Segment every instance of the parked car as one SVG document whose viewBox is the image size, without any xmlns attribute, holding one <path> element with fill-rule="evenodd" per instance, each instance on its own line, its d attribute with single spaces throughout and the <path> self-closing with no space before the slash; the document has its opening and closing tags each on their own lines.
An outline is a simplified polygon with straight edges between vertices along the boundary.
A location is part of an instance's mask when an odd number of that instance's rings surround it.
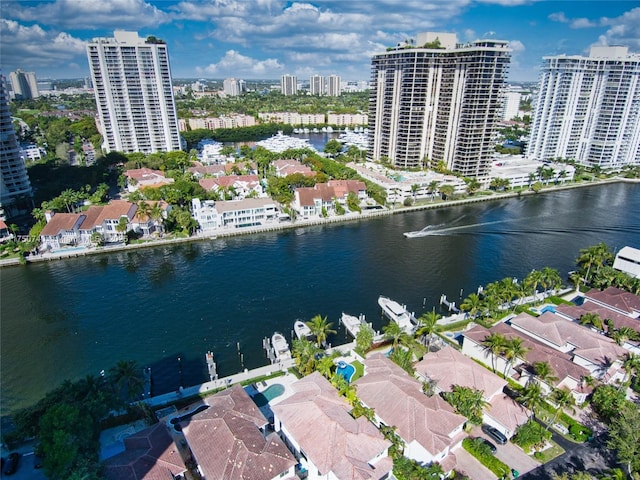
<svg viewBox="0 0 640 480">
<path fill-rule="evenodd" d="M 491 442 L 481 437 L 478 437 L 478 440 L 488 447 L 491 451 L 492 454 L 495 454 L 497 450 L 496 446 Z"/>
<path fill-rule="evenodd" d="M 489 436 L 499 444 L 503 445 L 507 443 L 507 439 L 505 435 L 501 432 L 495 428 L 489 425 L 483 424 L 482 427 L 482 431 Z"/>
<path fill-rule="evenodd" d="M 16 452 L 9 453 L 9 455 L 2 473 L 6 475 L 11 475 L 15 473 L 18 467 L 19 462 L 20 458 L 20 454 Z"/>
</svg>

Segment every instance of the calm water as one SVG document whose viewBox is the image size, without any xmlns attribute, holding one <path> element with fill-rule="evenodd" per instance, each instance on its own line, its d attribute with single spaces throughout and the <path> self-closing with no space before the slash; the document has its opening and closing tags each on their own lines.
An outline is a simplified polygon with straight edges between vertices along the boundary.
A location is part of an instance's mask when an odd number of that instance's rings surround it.
<svg viewBox="0 0 640 480">
<path fill-rule="evenodd" d="M 463 288 L 465 296 L 479 286 L 508 276 L 524 277 L 532 268 L 556 267 L 563 275 L 573 268 L 579 249 L 604 241 L 615 250 L 629 244 L 640 248 L 640 185 L 615 184 L 545 194 L 524 198 L 397 215 L 358 223 L 298 229 L 284 232 L 81 258 L 0 270 L 1 396 L 3 414 L 33 402 L 66 378 L 74 379 L 107 369 L 123 358 L 135 360 L 142 366 L 152 366 L 155 393 L 176 389 L 179 384 L 187 386 L 206 380 L 205 351 L 213 350 L 221 376 L 237 372 L 244 366 L 250 369 L 267 363 L 260 340 L 278 330 L 289 336 L 295 318 L 307 320 L 317 314 L 326 315 L 336 325 L 342 311 L 356 315 L 364 313 L 377 329 L 382 325 L 377 299 L 381 293 L 406 304 L 418 314 L 436 305 L 441 292 L 456 300 Z M 429 225 L 432 235 L 407 240 L 401 233 L 420 230 Z M 329 341 L 336 343 L 345 338 L 343 332 Z"/>
</svg>

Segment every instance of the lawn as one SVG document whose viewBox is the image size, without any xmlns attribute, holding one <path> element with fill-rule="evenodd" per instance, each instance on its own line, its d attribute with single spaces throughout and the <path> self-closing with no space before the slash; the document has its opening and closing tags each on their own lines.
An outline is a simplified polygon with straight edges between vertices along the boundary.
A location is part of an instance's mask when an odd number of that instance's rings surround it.
<svg viewBox="0 0 640 480">
<path fill-rule="evenodd" d="M 530 456 L 536 460 L 544 464 L 550 461 L 559 456 L 565 452 L 560 446 L 552 442 L 552 447 L 549 448 L 541 452 L 536 452 Z"/>
<path fill-rule="evenodd" d="M 355 371 L 352 378 L 351 377 L 351 382 L 355 382 L 357 379 L 361 378 L 364 374 L 364 365 L 360 362 L 356 360 L 350 363 L 355 369 Z"/>
</svg>

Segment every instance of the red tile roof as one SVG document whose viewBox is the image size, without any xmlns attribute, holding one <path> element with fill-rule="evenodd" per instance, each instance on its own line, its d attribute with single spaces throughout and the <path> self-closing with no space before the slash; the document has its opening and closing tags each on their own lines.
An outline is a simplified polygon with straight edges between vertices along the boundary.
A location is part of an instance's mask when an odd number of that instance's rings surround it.
<svg viewBox="0 0 640 480">
<path fill-rule="evenodd" d="M 72 231 L 75 225 L 80 225 L 80 222 L 84 220 L 85 216 L 84 214 L 67 213 L 56 213 L 46 225 L 41 232 L 40 236 L 56 236 L 62 231 Z"/>
<path fill-rule="evenodd" d="M 594 300 L 630 314 L 636 313 L 640 313 L 640 296 L 625 291 L 614 287 L 610 287 L 602 291 L 595 289 L 591 290 L 585 294 L 585 298 Z"/>
<path fill-rule="evenodd" d="M 277 434 L 273 433 L 265 437 L 260 429 L 268 423 L 254 402 L 239 384 L 230 389 L 223 391 L 204 400 L 207 409 L 194 415 L 188 420 L 181 423 L 183 433 L 205 478 L 221 480 L 270 480 L 289 470 L 297 462 Z M 197 407 L 197 403 L 184 409 L 190 411 Z"/>
</svg>

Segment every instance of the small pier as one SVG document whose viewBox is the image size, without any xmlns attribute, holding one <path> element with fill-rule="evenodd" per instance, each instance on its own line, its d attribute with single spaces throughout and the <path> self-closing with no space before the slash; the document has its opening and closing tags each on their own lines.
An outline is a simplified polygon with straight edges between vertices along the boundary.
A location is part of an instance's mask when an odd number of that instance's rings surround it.
<svg viewBox="0 0 640 480">
<path fill-rule="evenodd" d="M 440 298 L 440 304 L 444 306 L 448 309 L 449 312 L 459 313 L 460 309 L 456 307 L 455 302 L 451 302 L 447 300 L 447 296 L 443 293 Z"/>
<path fill-rule="evenodd" d="M 263 338 L 263 348 L 265 349 L 267 358 L 268 358 L 271 364 L 277 363 L 277 359 L 275 353 L 275 349 L 271 346 L 271 341 L 268 337 L 264 337 L 266 338 Z"/>
<path fill-rule="evenodd" d="M 217 380 L 218 378 L 217 369 L 216 362 L 215 364 L 213 353 L 210 351 L 208 351 L 205 356 L 206 360 L 207 368 L 210 381 Z"/>
<path fill-rule="evenodd" d="M 149 398 L 152 396 L 151 389 L 152 382 L 151 375 L 151 367 L 145 367 L 143 370 L 144 383 L 143 396 L 145 398 Z"/>
</svg>

